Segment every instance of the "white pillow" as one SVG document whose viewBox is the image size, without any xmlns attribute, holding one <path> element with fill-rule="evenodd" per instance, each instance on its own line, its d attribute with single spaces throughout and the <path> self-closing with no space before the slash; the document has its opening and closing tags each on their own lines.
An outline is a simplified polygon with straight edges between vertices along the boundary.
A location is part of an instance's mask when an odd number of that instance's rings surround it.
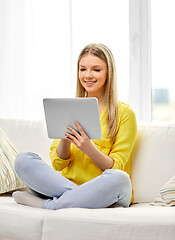
<svg viewBox="0 0 175 240">
<path fill-rule="evenodd" d="M 14 168 L 14 161 L 17 154 L 17 152 L 15 148 L 10 141 L 5 133 L 0 129 L 0 194 L 15 190 L 21 188 L 25 187 L 24 183 L 21 181 Z"/>
<path fill-rule="evenodd" d="M 175 204 L 175 175 L 160 189 L 160 193 L 163 200 L 164 199 L 165 202 L 169 204 L 170 203 L 174 202 Z"/>
<path fill-rule="evenodd" d="M 175 174 L 160 190 L 160 196 L 159 196 L 156 198 L 154 203 L 151 204 L 153 205 L 170 206 L 175 206 Z"/>
</svg>

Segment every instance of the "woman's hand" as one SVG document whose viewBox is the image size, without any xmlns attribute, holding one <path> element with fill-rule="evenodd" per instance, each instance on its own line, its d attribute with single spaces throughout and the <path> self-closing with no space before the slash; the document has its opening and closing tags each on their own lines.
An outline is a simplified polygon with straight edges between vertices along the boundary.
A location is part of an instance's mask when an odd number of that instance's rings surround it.
<svg viewBox="0 0 175 240">
<path fill-rule="evenodd" d="M 95 145 L 87 135 L 84 131 L 83 129 L 78 122 L 76 122 L 74 123 L 78 131 L 78 132 L 72 128 L 70 127 L 67 128 L 72 134 L 66 133 L 65 134 L 67 140 L 73 143 L 83 152 L 90 157 L 93 162 L 103 171 L 106 169 L 108 169 L 112 168 L 114 162 L 113 159 L 108 156 L 107 156 L 98 150 Z M 71 135 L 73 134 L 75 136 L 73 136 Z"/>
<path fill-rule="evenodd" d="M 74 124 L 76 127 L 78 131 L 78 132 L 71 127 L 66 128 L 73 134 L 71 134 L 67 132 L 65 133 L 66 139 L 67 140 L 71 142 L 77 146 L 81 151 L 88 155 L 88 154 L 95 146 L 94 144 L 84 131 L 83 129 L 78 122 L 75 122 Z"/>
</svg>

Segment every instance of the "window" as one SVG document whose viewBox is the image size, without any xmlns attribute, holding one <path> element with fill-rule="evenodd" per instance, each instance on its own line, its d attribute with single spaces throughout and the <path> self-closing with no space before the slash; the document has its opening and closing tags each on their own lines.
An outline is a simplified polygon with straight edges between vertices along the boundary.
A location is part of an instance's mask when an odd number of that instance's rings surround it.
<svg viewBox="0 0 175 240">
<path fill-rule="evenodd" d="M 152 121 L 161 121 L 166 122 L 175 121 L 175 65 L 174 67 L 175 59 L 175 32 L 174 28 L 175 18 L 174 12 L 175 6 L 175 2 L 172 0 L 152 0 L 151 3 L 152 42 Z"/>
<path fill-rule="evenodd" d="M 129 26 L 130 32 L 130 63 L 130 85 L 129 94 L 130 104 L 135 111 L 138 123 L 141 122 L 146 122 L 151 121 L 151 76 L 150 53 L 150 0 L 142 0 L 144 1 L 136 0 L 129 0 L 129 11 L 130 15 L 129 20 L 130 28 Z"/>
<path fill-rule="evenodd" d="M 88 0 L 88 2 L 82 2 L 82 0 L 72 1 L 72 40 L 72 57 L 73 73 L 72 78 L 74 82 L 73 89 L 75 89 L 76 73 L 76 63 L 80 52 L 87 44 L 92 43 L 102 43 L 109 47 L 113 54 L 115 59 L 117 72 L 117 78 L 118 94 L 119 100 L 128 103 L 129 77 L 129 0 L 107 0 Z"/>
<path fill-rule="evenodd" d="M 83 47 L 91 42 L 103 43 L 109 47 L 113 53 L 116 62 L 119 100 L 124 102 L 128 102 L 129 75 L 129 0 L 94 0 L 90 0 L 86 2 L 81 0 L 66 0 L 62 1 L 54 0 L 50 1 L 46 0 L 22 0 L 16 1 L 10 0 L 8 1 L 0 1 L 0 29 L 1 33 L 0 56 L 1 69 L 0 76 L 1 81 L 0 86 L 1 91 L 0 100 L 1 118 L 41 119 L 44 119 L 44 114 L 42 100 L 45 97 L 74 97 L 76 84 L 76 65 L 78 56 Z"/>
<path fill-rule="evenodd" d="M 7 118 L 32 119 L 44 119 L 44 113 L 42 101 L 44 97 L 69 97 L 71 92 L 70 81 L 70 29 L 69 0 L 62 1 L 52 0 L 53 1 L 43 0 L 21 0 L 17 1 L 9 0 L 7 1 L 0 1 L 0 31 L 1 35 L 0 40 L 0 87 L 1 91 L 0 98 L 0 118 Z"/>
</svg>

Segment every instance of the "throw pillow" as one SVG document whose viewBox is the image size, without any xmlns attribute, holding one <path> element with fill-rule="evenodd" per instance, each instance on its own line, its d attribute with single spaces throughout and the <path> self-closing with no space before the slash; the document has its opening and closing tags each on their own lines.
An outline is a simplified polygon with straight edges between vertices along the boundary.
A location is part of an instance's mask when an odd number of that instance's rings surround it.
<svg viewBox="0 0 175 240">
<path fill-rule="evenodd" d="M 4 193 L 18 189 L 25 187 L 24 183 L 21 181 L 14 168 L 14 161 L 17 154 L 17 152 L 15 148 L 10 141 L 6 134 L 0 129 L 0 194 Z"/>
<path fill-rule="evenodd" d="M 164 198 L 164 201 L 168 204 L 174 203 L 175 206 L 175 174 L 160 190 L 160 194 L 162 198 L 163 200 Z"/>
<path fill-rule="evenodd" d="M 175 206 L 175 176 L 173 176 L 160 190 L 160 196 L 159 196 L 156 198 L 154 203 L 151 203 L 151 205 L 169 206 Z"/>
</svg>

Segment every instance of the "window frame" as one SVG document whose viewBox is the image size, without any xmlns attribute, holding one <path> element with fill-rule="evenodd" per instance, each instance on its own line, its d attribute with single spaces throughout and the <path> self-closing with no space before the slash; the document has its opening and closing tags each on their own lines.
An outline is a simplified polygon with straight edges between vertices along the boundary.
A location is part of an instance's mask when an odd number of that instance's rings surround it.
<svg viewBox="0 0 175 240">
<path fill-rule="evenodd" d="M 152 96 L 151 91 L 152 93 L 151 82 L 151 4 L 150 0 L 130 0 L 129 3 L 129 46 L 130 50 L 129 63 L 130 82 L 129 91 L 129 100 L 130 104 L 136 112 L 137 120 L 139 122 L 152 122 Z"/>
</svg>

